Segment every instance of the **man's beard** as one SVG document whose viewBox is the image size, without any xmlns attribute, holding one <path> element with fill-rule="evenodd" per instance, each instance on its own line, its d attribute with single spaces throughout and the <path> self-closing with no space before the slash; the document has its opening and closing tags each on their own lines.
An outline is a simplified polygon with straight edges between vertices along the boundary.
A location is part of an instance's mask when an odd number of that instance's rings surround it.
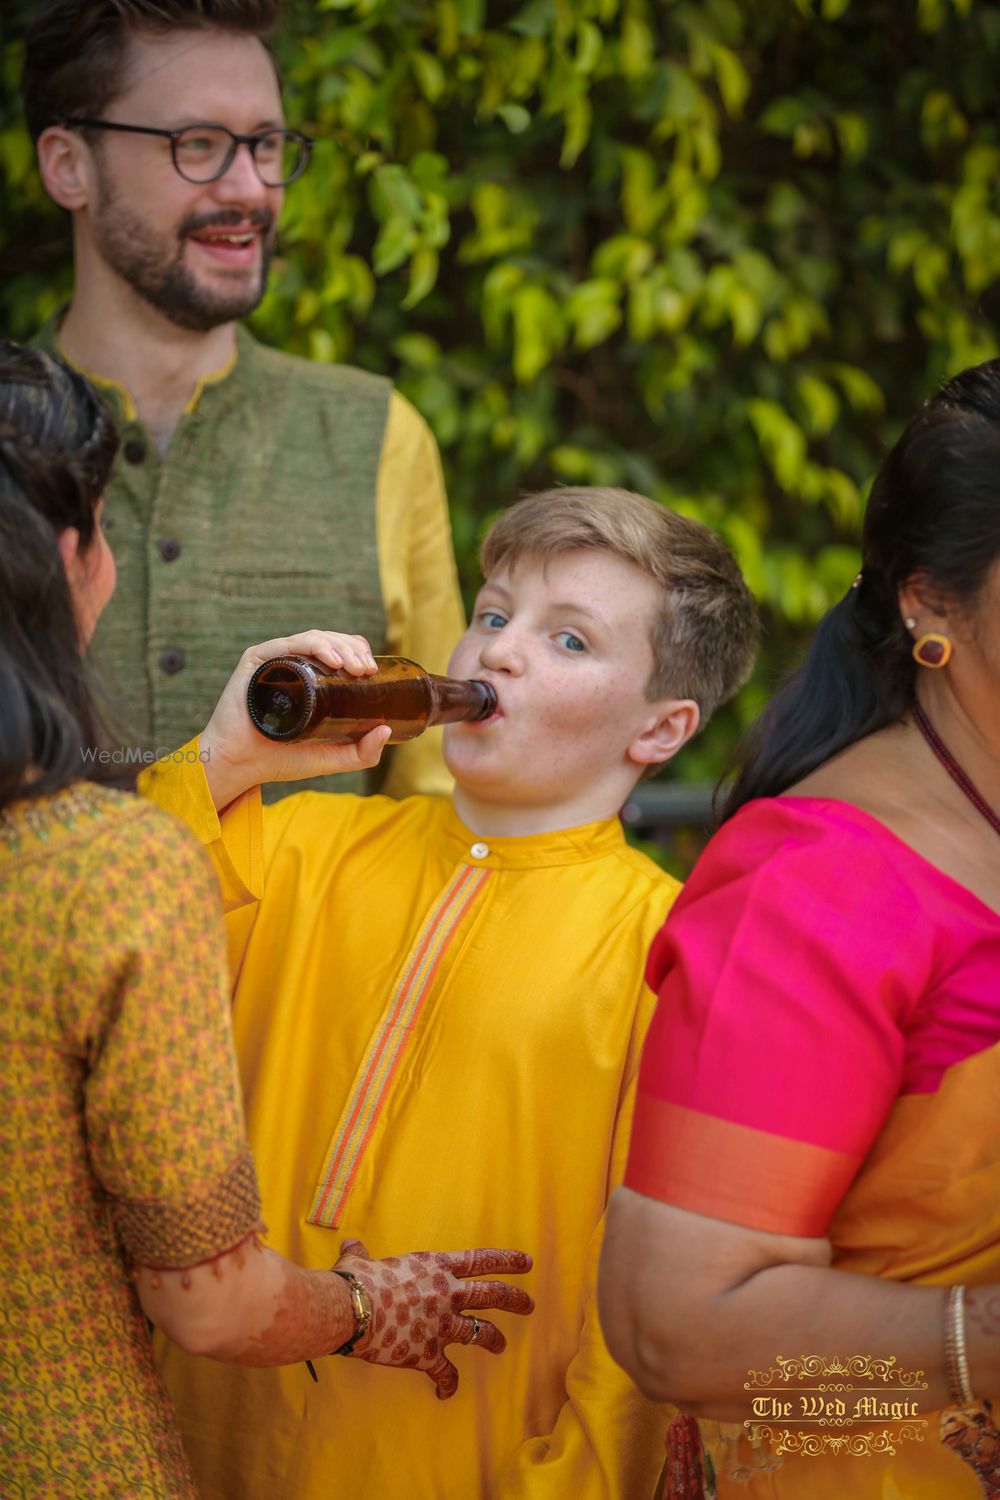
<svg viewBox="0 0 1000 1500">
<path fill-rule="evenodd" d="M 96 247 L 109 266 L 155 309 L 180 328 L 201 333 L 250 314 L 263 298 L 274 247 L 274 215 L 269 211 L 221 210 L 211 215 L 191 215 L 180 224 L 173 246 L 166 236 L 154 234 L 140 218 L 125 206 L 102 180 L 94 223 Z M 235 285 L 231 290 L 202 286 L 183 261 L 184 245 L 191 232 L 210 227 L 226 227 L 249 223 L 262 231 L 260 274 L 252 285 Z"/>
</svg>

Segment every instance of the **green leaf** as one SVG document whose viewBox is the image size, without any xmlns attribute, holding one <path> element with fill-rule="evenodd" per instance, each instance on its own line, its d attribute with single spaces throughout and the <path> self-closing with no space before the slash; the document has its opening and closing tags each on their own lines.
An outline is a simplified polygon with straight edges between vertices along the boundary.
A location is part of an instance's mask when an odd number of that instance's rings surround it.
<svg viewBox="0 0 1000 1500">
<path fill-rule="evenodd" d="M 796 383 L 797 392 L 805 412 L 807 429 L 812 436 L 823 436 L 832 430 L 839 416 L 840 404 L 835 392 L 830 385 L 814 376 L 806 374 L 800 377 Z"/>
<path fill-rule="evenodd" d="M 564 343 L 566 328 L 558 303 L 545 288 L 534 284 L 520 287 L 513 295 L 514 348 L 513 367 L 515 378 L 519 384 L 526 384 L 534 380 Z"/>
<path fill-rule="evenodd" d="M 398 219 L 408 223 L 416 218 L 421 208 L 421 200 L 419 192 L 403 167 L 396 163 L 375 168 L 369 181 L 369 199 L 374 212 L 380 220 Z"/>
<path fill-rule="evenodd" d="M 785 96 L 774 100 L 764 109 L 759 118 L 759 127 L 767 133 L 791 138 L 799 127 L 809 119 L 811 112 L 807 105 L 800 99 L 790 96 Z"/>
<path fill-rule="evenodd" d="M 593 482 L 594 456 L 587 450 L 581 447 L 568 444 L 564 444 L 550 450 L 548 460 L 553 472 L 566 481 L 586 484 Z"/>
<path fill-rule="evenodd" d="M 631 79 L 640 78 L 649 72 L 653 64 L 654 50 L 653 34 L 648 24 L 635 10 L 629 9 L 623 19 L 619 47 L 619 64 L 625 77 Z"/>
<path fill-rule="evenodd" d="M 581 93 L 568 106 L 565 113 L 566 128 L 560 158 L 560 167 L 567 168 L 573 166 L 589 140 L 592 116 L 592 108 L 588 97 Z"/>
<path fill-rule="evenodd" d="M 546 36 L 552 28 L 555 16 L 555 7 L 554 0 L 530 0 L 515 17 L 507 23 L 509 29 L 527 36 L 540 38 Z"/>
<path fill-rule="evenodd" d="M 870 127 L 864 116 L 854 112 L 838 112 L 834 117 L 834 125 L 840 150 L 847 162 L 857 162 L 867 153 L 870 141 Z"/>
<path fill-rule="evenodd" d="M 404 310 L 411 309 L 424 299 L 433 287 L 437 278 L 439 263 L 439 258 L 436 250 L 428 246 L 421 246 L 412 255 L 409 288 L 401 304 Z"/>
<path fill-rule="evenodd" d="M 577 25 L 576 42 L 576 52 L 573 63 L 574 69 L 582 75 L 591 75 L 596 68 L 604 47 L 604 39 L 598 26 L 587 20 L 580 20 Z"/>
<path fill-rule="evenodd" d="M 709 42 L 709 50 L 715 73 L 716 81 L 723 104 L 728 114 L 733 117 L 739 116 L 750 90 L 750 79 L 746 69 L 735 52 L 717 42 Z"/>
<path fill-rule="evenodd" d="M 604 277 L 585 281 L 575 286 L 564 306 L 565 317 L 572 327 L 576 346 L 581 349 L 589 349 L 607 339 L 622 323 L 620 284 L 612 278 Z"/>
<path fill-rule="evenodd" d="M 425 51 L 416 51 L 411 54 L 411 65 L 420 91 L 429 102 L 434 103 L 441 97 L 445 88 L 445 75 L 443 67 L 438 58 Z"/>
<path fill-rule="evenodd" d="M 392 348 L 395 355 L 403 363 L 417 370 L 426 371 L 438 366 L 442 359 L 442 351 L 439 342 L 425 334 L 413 332 L 401 335 L 393 341 Z"/>
<path fill-rule="evenodd" d="M 415 243 L 415 234 L 411 225 L 407 220 L 392 216 L 385 221 L 375 242 L 372 255 L 372 264 L 376 276 L 383 276 L 403 263 L 409 255 Z"/>
<path fill-rule="evenodd" d="M 868 373 L 860 368 L 843 362 L 830 364 L 830 373 L 840 385 L 846 399 L 855 410 L 864 413 L 878 414 L 885 410 L 885 399 L 880 388 Z"/>
<path fill-rule="evenodd" d="M 485 0 L 457 0 L 457 5 L 460 31 L 463 36 L 471 36 L 479 32 L 482 28 L 485 15 Z"/>
<path fill-rule="evenodd" d="M 504 103 L 497 107 L 496 113 L 512 134 L 519 135 L 531 125 L 531 116 L 528 110 L 522 105 L 514 103 Z"/>
<path fill-rule="evenodd" d="M 806 442 L 804 434 L 798 426 L 778 404 L 768 399 L 756 397 L 746 401 L 746 412 L 769 466 L 784 489 L 795 492 L 802 478 L 806 459 Z"/>
</svg>

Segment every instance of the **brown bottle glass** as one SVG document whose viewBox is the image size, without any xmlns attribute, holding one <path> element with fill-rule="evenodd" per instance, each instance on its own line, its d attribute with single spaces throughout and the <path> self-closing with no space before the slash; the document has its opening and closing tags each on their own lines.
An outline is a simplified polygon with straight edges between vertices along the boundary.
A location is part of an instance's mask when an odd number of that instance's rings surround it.
<svg viewBox="0 0 1000 1500">
<path fill-rule="evenodd" d="M 248 710 L 256 729 L 270 739 L 282 741 L 310 739 L 342 744 L 356 741 L 374 727 L 387 724 L 391 727 L 390 743 L 412 739 L 433 725 L 487 718 L 496 708 L 496 693 L 490 684 L 475 679 L 464 681 L 430 674 L 410 660 L 399 657 L 376 657 L 377 675 L 358 677 L 329 667 L 312 657 L 292 655 L 266 661 L 255 670 L 247 689 Z"/>
</svg>

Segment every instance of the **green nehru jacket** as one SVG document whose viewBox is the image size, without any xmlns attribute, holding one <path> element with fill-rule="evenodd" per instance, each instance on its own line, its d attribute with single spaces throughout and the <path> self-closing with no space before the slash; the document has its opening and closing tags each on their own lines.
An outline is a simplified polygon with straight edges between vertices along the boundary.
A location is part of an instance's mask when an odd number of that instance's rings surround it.
<svg viewBox="0 0 1000 1500">
<path fill-rule="evenodd" d="M 349 367 L 314 363 L 267 348 L 239 327 L 235 360 L 198 384 L 161 459 L 125 388 L 98 377 L 95 381 L 117 418 L 123 442 L 106 496 L 106 522 L 118 569 L 118 586 L 94 636 L 94 662 L 113 695 L 124 740 L 157 751 L 175 748 L 202 730 L 241 653 L 250 644 L 316 627 L 363 634 L 377 653 L 409 655 L 439 672 L 463 626 L 437 451 L 423 422 L 386 380 Z M 396 793 L 446 790 L 437 736 L 424 736 L 428 744 L 394 750 L 385 789 Z M 311 783 L 340 791 L 365 789 L 360 778 L 339 776 Z M 53 318 L 35 340 L 47 353 L 60 354 Z"/>
</svg>

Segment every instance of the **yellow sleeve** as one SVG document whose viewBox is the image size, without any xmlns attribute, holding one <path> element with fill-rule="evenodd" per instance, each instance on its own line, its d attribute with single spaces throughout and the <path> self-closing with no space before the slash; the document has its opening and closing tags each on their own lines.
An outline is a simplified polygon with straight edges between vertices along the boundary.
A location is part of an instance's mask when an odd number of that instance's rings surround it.
<svg viewBox="0 0 1000 1500">
<path fill-rule="evenodd" d="M 198 739 L 193 740 L 148 767 L 138 776 L 137 789 L 141 796 L 171 812 L 189 827 L 209 854 L 218 875 L 224 911 L 229 913 L 260 900 L 263 888 L 263 811 L 259 786 L 248 790 L 220 814 L 215 809 L 202 762 Z"/>
<path fill-rule="evenodd" d="M 350 832 L 353 810 L 376 800 L 304 791 L 264 807 L 259 786 L 248 790 L 219 813 L 215 809 L 202 760 L 197 738 L 149 766 L 137 779 L 138 793 L 181 819 L 199 839 L 216 870 L 229 946 L 230 973 L 235 983 L 264 893 L 269 871 L 284 839 L 298 838 L 297 847 L 326 858 Z M 314 810 L 312 819 L 301 820 L 297 816 L 308 803 Z"/>
<path fill-rule="evenodd" d="M 497 1500 L 650 1500 L 663 1465 L 665 1432 L 675 1409 L 648 1401 L 609 1354 L 600 1327 L 597 1308 L 597 1271 L 604 1226 L 603 1215 L 589 1246 L 583 1297 L 583 1320 L 577 1351 L 567 1370 L 565 1400 L 552 1430 L 524 1441 L 497 1488 Z M 615 1125 L 607 1196 L 623 1178 L 635 1099 L 641 1042 L 652 1014 L 654 997 L 645 989 L 631 1050 L 624 1095 Z"/>
<path fill-rule="evenodd" d="M 386 612 L 389 653 L 409 657 L 433 673 L 444 673 L 451 653 L 465 626 L 439 453 L 429 427 L 405 398 L 392 392 L 376 486 L 376 529 L 381 586 Z M 449 796 L 453 785 L 442 758 L 440 730 L 432 731 L 390 750 L 383 792 L 398 798 L 416 793 Z"/>
<path fill-rule="evenodd" d="M 266 811 L 269 834 L 285 824 L 295 811 L 298 800 L 295 794 L 264 810 L 259 786 L 248 790 L 220 813 L 215 810 L 201 758 L 197 738 L 140 773 L 136 787 L 140 794 L 184 821 L 203 845 L 215 868 L 221 895 L 229 946 L 230 972 L 235 980 L 251 932 L 258 905 L 263 895 L 265 870 L 264 823 Z"/>
<path fill-rule="evenodd" d="M 145 808 L 128 826 L 129 837 L 112 851 L 95 847 L 96 873 L 74 904 L 70 926 L 73 951 L 81 955 L 69 1004 L 90 993 L 114 998 L 78 1028 L 88 1053 L 85 1099 L 88 1148 L 93 1170 L 109 1196 L 118 1233 L 132 1261 L 161 1268 L 185 1268 L 218 1255 L 261 1226 L 256 1175 L 246 1139 L 229 1015 L 221 914 L 209 864 L 183 828 Z"/>
</svg>

